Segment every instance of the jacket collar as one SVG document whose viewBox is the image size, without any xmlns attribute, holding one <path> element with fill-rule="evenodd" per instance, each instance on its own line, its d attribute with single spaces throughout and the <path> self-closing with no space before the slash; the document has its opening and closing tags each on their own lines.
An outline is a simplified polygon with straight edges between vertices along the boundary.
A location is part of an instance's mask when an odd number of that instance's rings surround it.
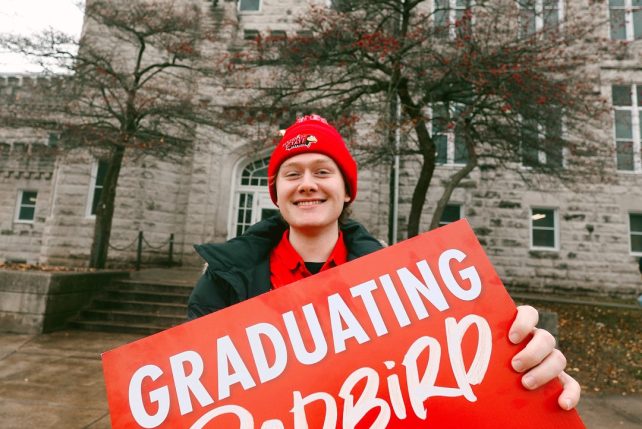
<svg viewBox="0 0 642 429">
<path fill-rule="evenodd" d="M 255 223 L 242 235 L 223 243 L 209 243 L 194 246 L 195 250 L 208 264 L 210 270 L 216 271 L 240 271 L 245 272 L 252 269 L 269 258 L 270 251 L 277 245 L 288 226 L 278 215 Z M 348 261 L 355 259 L 366 254 L 371 253 L 382 248 L 381 243 L 368 233 L 366 229 L 359 223 L 353 220 L 349 220 L 340 226 L 348 252 Z"/>
</svg>

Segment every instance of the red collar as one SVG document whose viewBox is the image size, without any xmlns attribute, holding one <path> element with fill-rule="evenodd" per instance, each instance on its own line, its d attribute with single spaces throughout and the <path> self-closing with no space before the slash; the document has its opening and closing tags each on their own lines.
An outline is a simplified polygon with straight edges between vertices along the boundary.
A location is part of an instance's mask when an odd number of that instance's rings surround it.
<svg viewBox="0 0 642 429">
<path fill-rule="evenodd" d="M 270 254 L 270 277 L 272 288 L 278 288 L 312 275 L 305 266 L 305 262 L 293 247 L 289 241 L 289 228 L 284 233 L 280 241 Z M 342 232 L 339 231 L 338 240 L 331 254 L 322 267 L 320 271 L 324 271 L 347 262 L 347 249 L 344 242 Z"/>
</svg>

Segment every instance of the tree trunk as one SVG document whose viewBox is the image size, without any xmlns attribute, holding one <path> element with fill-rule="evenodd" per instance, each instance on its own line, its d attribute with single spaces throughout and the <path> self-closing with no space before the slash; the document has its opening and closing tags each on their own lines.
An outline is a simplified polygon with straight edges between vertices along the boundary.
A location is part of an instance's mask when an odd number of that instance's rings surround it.
<svg viewBox="0 0 642 429">
<path fill-rule="evenodd" d="M 123 146 L 118 145 L 113 147 L 110 157 L 106 176 L 104 182 L 100 200 L 96 209 L 94 234 L 91 249 L 89 266 L 93 268 L 105 268 L 108 252 L 114 209 L 117 184 L 125 150 Z"/>
<path fill-rule="evenodd" d="M 414 121 L 414 127 L 417 137 L 422 158 L 420 175 L 414 189 L 412 198 L 407 230 L 408 238 L 418 235 L 421 215 L 435 167 L 435 145 L 427 128 L 427 126 L 420 107 L 414 103 L 409 93 L 406 80 L 402 79 L 399 84 L 398 93 L 402 107 L 407 116 Z"/>
<path fill-rule="evenodd" d="M 432 148 L 432 150 L 426 149 L 422 155 L 422 162 L 420 175 L 414 189 L 411 204 L 407 230 L 408 238 L 414 237 L 419 234 L 420 221 L 428 190 L 429 189 L 435 166 L 435 162 L 434 145 L 431 141 L 428 146 Z M 427 151 L 431 151 L 431 154 L 425 153 Z"/>
<path fill-rule="evenodd" d="M 430 225 L 430 230 L 436 229 L 439 225 L 443 212 L 451 197 L 454 190 L 459 184 L 477 165 L 477 155 L 474 149 L 469 133 L 468 127 L 460 127 L 464 134 L 464 138 L 468 154 L 468 160 L 466 165 L 455 173 L 449 180 L 445 187 L 444 191 L 438 202 L 432 217 Z"/>
<path fill-rule="evenodd" d="M 465 177 L 477 166 L 476 159 L 473 161 L 470 159 L 466 166 L 459 170 L 451 177 L 446 185 L 443 193 L 438 202 L 432 217 L 429 229 L 432 230 L 437 228 L 442 217 L 443 212 L 451 197 L 452 193 L 464 177 Z"/>
</svg>

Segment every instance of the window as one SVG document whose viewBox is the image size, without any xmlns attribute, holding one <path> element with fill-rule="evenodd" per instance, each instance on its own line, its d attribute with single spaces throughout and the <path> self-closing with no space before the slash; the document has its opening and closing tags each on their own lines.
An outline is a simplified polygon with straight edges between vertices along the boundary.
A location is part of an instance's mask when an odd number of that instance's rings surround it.
<svg viewBox="0 0 642 429">
<path fill-rule="evenodd" d="M 88 197 L 87 211 L 86 214 L 87 217 L 94 216 L 101 197 L 104 182 L 108 167 L 108 162 L 104 160 L 99 160 L 93 163 L 91 174 L 90 187 Z"/>
<path fill-rule="evenodd" d="M 642 256 L 642 213 L 629 213 L 629 221 L 630 241 L 631 245 L 630 248 L 632 254 Z"/>
<path fill-rule="evenodd" d="M 325 0 L 325 4 L 327 8 L 331 8 L 340 12 L 347 12 L 354 8 L 355 6 L 352 1 L 340 0 Z"/>
<path fill-rule="evenodd" d="M 439 226 L 443 226 L 461 219 L 461 210 L 462 206 L 459 204 L 447 204 L 441 217 L 439 224 Z"/>
<path fill-rule="evenodd" d="M 237 216 L 236 225 L 237 223 L 236 232 L 237 236 L 241 235 L 253 224 L 252 220 L 253 202 L 253 193 L 242 192 L 238 194 L 238 203 Z"/>
<path fill-rule="evenodd" d="M 609 0 L 609 10 L 610 32 L 612 40 L 633 40 L 642 38 L 642 0 Z"/>
<path fill-rule="evenodd" d="M 310 30 L 298 30 L 296 33 L 297 37 L 300 39 L 311 39 L 314 37 L 314 33 Z"/>
<path fill-rule="evenodd" d="M 432 109 L 432 126 L 433 140 L 436 146 L 436 162 L 439 164 L 465 164 L 468 159 L 468 152 L 466 148 L 462 133 L 457 131 L 456 123 L 461 107 L 456 105 L 439 103 L 434 105 Z"/>
<path fill-rule="evenodd" d="M 54 147 L 58 144 L 60 137 L 61 136 L 57 133 L 51 132 L 48 136 L 48 140 L 47 145 L 53 147 Z"/>
<path fill-rule="evenodd" d="M 434 15 L 433 15 L 435 26 L 448 31 L 448 35 L 453 38 L 455 37 L 457 28 L 458 29 L 466 31 L 470 31 L 470 22 L 465 25 L 461 25 L 467 21 L 462 21 L 466 16 L 466 12 L 471 8 L 474 3 L 473 0 L 434 0 Z"/>
<path fill-rule="evenodd" d="M 262 0 L 239 0 L 238 3 L 238 10 L 241 11 L 260 11 L 261 1 Z"/>
<path fill-rule="evenodd" d="M 549 29 L 556 29 L 563 19 L 563 4 L 562 0 L 517 0 L 519 11 L 519 22 L 520 36 L 525 37 Z"/>
<path fill-rule="evenodd" d="M 616 162 L 617 170 L 637 172 L 642 171 L 640 156 L 641 147 L 640 142 L 640 137 L 642 133 L 642 85 L 612 85 L 612 97 L 614 109 L 614 130 L 616 150 Z"/>
<path fill-rule="evenodd" d="M 260 34 L 258 30 L 252 29 L 245 29 L 243 35 L 244 40 L 256 41 L 256 40 L 260 38 Z"/>
<path fill-rule="evenodd" d="M 269 160 L 265 158 L 253 162 L 248 165 L 243 169 L 241 177 L 241 184 L 246 185 L 266 187 L 268 186 L 268 180 L 267 171 Z"/>
<path fill-rule="evenodd" d="M 18 200 L 15 221 L 22 223 L 33 223 L 35 218 L 35 212 L 37 196 L 37 191 L 33 191 L 21 190 L 18 195 Z"/>
<path fill-rule="evenodd" d="M 562 168 L 564 159 L 563 153 L 562 130 L 562 120 L 561 114 L 551 114 L 547 121 L 539 121 L 531 119 L 522 120 L 521 139 L 521 160 L 523 166 L 528 167 L 546 166 Z"/>
<path fill-rule="evenodd" d="M 270 38 L 273 40 L 278 40 L 280 41 L 287 40 L 287 34 L 285 30 L 271 30 L 270 33 Z"/>
<path fill-rule="evenodd" d="M 531 208 L 531 248 L 537 250 L 537 249 L 548 250 L 558 250 L 558 231 L 557 210 L 549 208 Z"/>
<path fill-rule="evenodd" d="M 269 157 L 252 161 L 246 164 L 240 172 L 234 194 L 233 207 L 229 232 L 229 238 L 241 235 L 252 225 L 261 220 L 274 215 L 278 213 L 278 209 L 272 202 L 269 195 L 267 170 L 269 161 Z"/>
</svg>

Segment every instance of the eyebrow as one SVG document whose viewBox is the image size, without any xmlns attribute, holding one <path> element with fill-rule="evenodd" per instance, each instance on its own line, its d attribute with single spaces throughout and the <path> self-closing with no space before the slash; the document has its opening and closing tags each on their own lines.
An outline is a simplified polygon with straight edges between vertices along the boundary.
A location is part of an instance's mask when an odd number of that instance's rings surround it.
<svg viewBox="0 0 642 429">
<path fill-rule="evenodd" d="M 321 165 L 326 165 L 333 166 L 331 161 L 333 161 L 330 159 L 316 159 L 306 164 L 310 164 L 314 166 Z M 301 162 L 293 161 L 286 161 L 282 164 L 282 168 L 289 167 L 298 167 L 302 165 L 302 163 Z"/>
</svg>

